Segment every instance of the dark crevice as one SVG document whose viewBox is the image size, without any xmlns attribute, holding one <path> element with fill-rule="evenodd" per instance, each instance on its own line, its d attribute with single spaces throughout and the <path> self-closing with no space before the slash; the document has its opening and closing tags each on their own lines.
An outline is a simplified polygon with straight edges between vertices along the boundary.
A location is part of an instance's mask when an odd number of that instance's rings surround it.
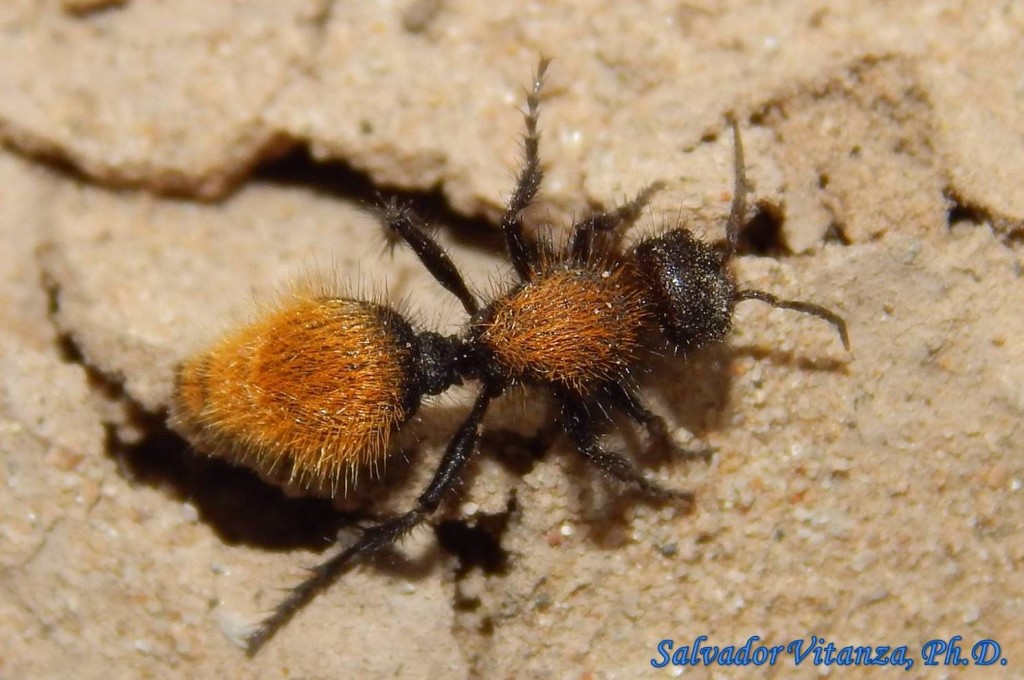
<svg viewBox="0 0 1024 680">
<path fill-rule="evenodd" d="M 56 329 L 58 334 L 55 343 L 58 355 L 63 363 L 81 365 L 86 368 L 87 372 L 90 370 L 79 347 L 69 333 L 61 332 L 57 320 L 60 305 L 60 294 L 59 287 L 44 271 L 40 277 L 40 282 L 46 294 L 47 306 L 47 317 L 51 325 Z"/>
<path fill-rule="evenodd" d="M 947 225 L 950 229 L 957 224 L 966 222 L 975 226 L 987 223 L 992 223 L 993 217 L 989 212 L 980 206 L 969 202 L 964 199 L 952 188 L 947 188 L 943 193 L 949 205 L 947 212 Z"/>
<path fill-rule="evenodd" d="M 741 228 L 738 249 L 739 254 L 746 254 L 771 257 L 778 257 L 789 253 L 782 236 L 782 226 L 784 222 L 784 214 L 781 207 L 767 202 L 759 202 L 756 206 L 756 214 Z"/>
<path fill-rule="evenodd" d="M 112 166 L 93 172 L 84 169 L 77 160 L 60 147 L 37 148 L 20 146 L 9 141 L 0 142 L 0 146 L 29 160 L 34 164 L 64 180 L 102 189 L 112 194 L 142 191 L 162 199 L 204 204 L 218 203 L 243 187 L 255 165 L 286 155 L 296 144 L 288 136 L 278 135 L 266 140 L 264 146 L 228 173 L 213 173 L 209 175 L 193 175 L 176 169 L 155 167 L 142 172 Z"/>
<path fill-rule="evenodd" d="M 947 229 L 959 224 L 969 224 L 973 226 L 990 225 L 997 235 L 1007 243 L 1012 242 L 1018 243 L 1024 240 L 1024 221 L 1019 220 L 999 213 L 965 198 L 953 187 L 946 187 L 943 192 L 949 206 L 947 210 Z"/>
<path fill-rule="evenodd" d="M 491 222 L 481 217 L 468 217 L 453 211 L 439 185 L 425 191 L 412 191 L 379 184 L 368 174 L 340 161 L 318 161 L 311 156 L 307 147 L 295 147 L 282 156 L 263 163 L 256 168 L 251 180 L 284 187 L 304 188 L 340 200 L 355 202 L 370 210 L 378 204 L 381 197 L 395 197 L 400 202 L 410 206 L 431 225 L 443 225 L 450 230 L 451 237 L 461 246 L 477 250 L 500 251 L 503 246 L 501 235 Z"/>
<path fill-rule="evenodd" d="M 62 362 L 79 366 L 83 369 L 87 384 L 92 391 L 113 402 L 126 401 L 122 380 L 101 371 L 89 363 L 72 334 L 61 330 L 57 318 L 59 312 L 60 296 L 59 286 L 44 273 L 41 282 L 47 297 L 47 315 L 50 322 L 57 332 L 54 347 Z M 142 413 L 141 409 L 135 409 Z"/>
<path fill-rule="evenodd" d="M 56 347 L 60 360 L 67 364 L 72 364 L 85 365 L 85 360 L 79 348 L 69 334 L 59 334 L 55 341 Z M 93 382 L 91 374 L 89 383 Z M 104 378 L 104 382 L 111 382 L 106 380 Z M 104 392 L 109 392 L 105 389 Z"/>
<path fill-rule="evenodd" d="M 87 174 L 72 160 L 59 153 L 36 152 L 27 154 L 36 164 L 68 180 L 103 188 L 111 193 L 146 191 L 165 200 L 216 204 L 252 183 L 264 183 L 283 187 L 306 189 L 339 200 L 358 203 L 371 210 L 378 202 L 380 197 L 393 197 L 409 205 L 431 225 L 444 225 L 457 245 L 477 250 L 500 251 L 503 247 L 502 237 L 493 222 L 480 216 L 467 216 L 453 210 L 439 185 L 426 190 L 409 190 L 375 182 L 369 174 L 338 160 L 319 161 L 313 158 L 307 146 L 282 137 L 269 141 L 250 166 L 240 167 L 236 174 L 217 183 L 204 194 L 204 183 L 211 178 L 163 177 L 164 186 L 157 188 L 143 180 L 128 178 L 104 179 Z"/>
</svg>

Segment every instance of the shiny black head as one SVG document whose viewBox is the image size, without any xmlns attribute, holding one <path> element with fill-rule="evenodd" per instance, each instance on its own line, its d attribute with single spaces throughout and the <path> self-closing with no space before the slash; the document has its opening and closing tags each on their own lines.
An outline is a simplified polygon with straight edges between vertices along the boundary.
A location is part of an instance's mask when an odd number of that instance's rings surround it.
<svg viewBox="0 0 1024 680">
<path fill-rule="evenodd" d="M 736 298 L 736 286 L 720 248 L 700 241 L 686 230 L 674 229 L 658 237 L 643 241 L 634 248 L 634 258 L 662 330 L 667 339 L 680 350 L 687 351 L 724 338 L 731 329 L 733 310 Z"/>
</svg>

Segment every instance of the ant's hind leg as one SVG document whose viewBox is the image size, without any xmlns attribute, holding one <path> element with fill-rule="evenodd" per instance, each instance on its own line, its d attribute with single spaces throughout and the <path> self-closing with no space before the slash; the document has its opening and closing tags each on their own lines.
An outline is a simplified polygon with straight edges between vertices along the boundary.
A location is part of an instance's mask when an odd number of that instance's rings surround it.
<svg viewBox="0 0 1024 680">
<path fill-rule="evenodd" d="M 654 195 L 666 186 L 663 182 L 657 181 L 643 188 L 634 199 L 613 210 L 597 212 L 573 224 L 569 252 L 574 262 L 587 262 L 591 256 L 594 237 L 598 233 L 615 231 L 621 227 L 629 227 L 637 220 Z"/>
<path fill-rule="evenodd" d="M 579 452 L 586 460 L 617 480 L 635 487 L 648 497 L 659 500 L 672 500 L 679 501 L 691 508 L 695 499 L 692 493 L 669 488 L 647 478 L 631 461 L 616 453 L 607 450 L 600 444 L 598 432 L 585 404 L 575 397 L 567 396 L 562 399 L 562 424 L 565 431 Z"/>
<path fill-rule="evenodd" d="M 462 276 L 447 253 L 425 229 L 425 222 L 410 207 L 402 205 L 393 197 L 386 200 L 380 198 L 376 211 L 377 218 L 390 232 L 398 235 L 409 245 L 432 276 L 447 290 L 458 298 L 469 315 L 475 314 L 479 309 L 479 303 L 469 290 Z"/>
<path fill-rule="evenodd" d="M 464 468 L 475 450 L 479 439 L 481 421 L 494 394 L 486 388 L 477 398 L 472 410 L 448 446 L 441 462 L 430 483 L 418 499 L 412 510 L 389 521 L 367 528 L 353 545 L 311 569 L 311 576 L 291 590 L 287 596 L 247 639 L 248 654 L 252 656 L 305 605 L 334 582 L 350 568 L 357 559 L 394 543 L 402 538 L 429 516 L 437 510 L 445 494 L 456 485 Z"/>
<path fill-rule="evenodd" d="M 523 143 L 524 149 L 523 165 L 517 177 L 516 185 L 501 220 L 501 226 L 509 256 L 516 271 L 520 278 L 525 281 L 530 279 L 538 256 L 536 245 L 528 241 L 523 232 L 523 214 L 533 201 L 539 189 L 543 176 L 539 155 L 539 133 L 538 128 L 540 97 L 549 60 L 542 58 L 539 63 L 533 81 L 532 88 L 527 94 L 527 109 L 524 115 L 526 130 Z"/>
</svg>

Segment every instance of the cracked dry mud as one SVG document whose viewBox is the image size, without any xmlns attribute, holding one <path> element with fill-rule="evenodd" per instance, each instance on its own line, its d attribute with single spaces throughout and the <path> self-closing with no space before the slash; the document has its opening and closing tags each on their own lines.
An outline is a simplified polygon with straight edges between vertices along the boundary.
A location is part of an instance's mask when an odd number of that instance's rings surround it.
<svg viewBox="0 0 1024 680">
<path fill-rule="evenodd" d="M 1021 278 L 1024 225 L 1024 11 L 1016 3 L 615 3 L 581 0 L 503 8 L 452 0 L 390 3 L 20 2 L 0 9 L 0 231 L 0 303 L 0 449 L 5 477 L 0 502 L 0 677 L 179 677 L 634 677 L 647 672 L 661 638 L 742 644 L 751 634 L 776 643 L 816 633 L 842 644 L 920 644 L 944 635 L 999 639 L 1012 669 L 1024 660 L 1023 617 L 1024 283 Z M 729 344 L 661 365 L 645 380 L 645 391 L 686 442 L 693 435 L 717 447 L 710 465 L 641 458 L 651 474 L 698 495 L 693 516 L 647 505 L 594 476 L 559 441 L 544 459 L 517 467 L 483 454 L 440 519 L 499 526 L 503 563 L 487 571 L 438 549 L 435 531 L 421 529 L 395 553 L 357 569 L 300 614 L 254 661 L 232 643 L 322 551 L 338 520 L 324 500 L 290 498 L 248 474 L 191 453 L 163 424 L 174 364 L 313 263 L 362 288 L 403 298 L 424 324 L 454 330 L 461 312 L 406 251 L 383 252 L 377 225 L 360 208 L 376 189 L 404 189 L 423 199 L 441 224 L 439 236 L 481 291 L 510 279 L 493 227 L 517 163 L 523 88 L 540 53 L 555 57 L 542 116 L 547 184 L 536 217 L 553 222 L 624 198 L 655 179 L 669 183 L 632 237 L 679 220 L 713 238 L 720 233 L 731 192 L 731 150 L 723 116 L 734 110 L 742 120 L 754 200 L 763 212 L 736 267 L 742 282 L 836 308 L 849 322 L 854 350 L 848 356 L 823 323 L 755 305 L 741 305 Z M 411 465 L 396 457 L 387 488 L 366 488 L 381 513 L 407 506 L 468 404 L 469 391 L 455 390 L 429 405 L 404 438 Z M 545 403 L 514 394 L 492 410 L 487 427 L 530 434 L 545 421 Z M 627 431 L 610 441 L 642 455 L 643 438 Z"/>
</svg>

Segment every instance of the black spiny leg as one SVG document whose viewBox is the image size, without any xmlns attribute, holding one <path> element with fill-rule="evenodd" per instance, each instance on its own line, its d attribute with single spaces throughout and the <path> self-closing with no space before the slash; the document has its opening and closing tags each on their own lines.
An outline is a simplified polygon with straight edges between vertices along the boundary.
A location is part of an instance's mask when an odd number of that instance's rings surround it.
<svg viewBox="0 0 1024 680">
<path fill-rule="evenodd" d="M 581 455 L 606 473 L 622 482 L 635 486 L 645 495 L 653 499 L 683 501 L 688 506 L 692 505 L 694 497 L 692 493 L 667 488 L 648 478 L 629 460 L 616 453 L 607 450 L 600 445 L 598 432 L 585 404 L 577 397 L 565 395 L 562 399 L 562 421 L 563 427 Z"/>
<path fill-rule="evenodd" d="M 436 510 L 446 492 L 453 488 L 476 447 L 482 418 L 493 396 L 492 392 L 485 389 L 477 398 L 471 412 L 449 444 L 439 467 L 429 485 L 419 497 L 412 510 L 390 521 L 365 529 L 356 543 L 311 570 L 312 575 L 293 589 L 289 594 L 246 640 L 249 656 L 253 655 L 305 605 L 347 571 L 357 559 L 396 542 Z"/>
<path fill-rule="evenodd" d="M 406 241 L 433 277 L 447 290 L 458 298 L 469 315 L 474 315 L 479 309 L 479 303 L 469 290 L 462 276 L 446 252 L 425 230 L 423 221 L 409 206 L 401 206 L 394 197 L 387 200 L 381 199 L 376 210 L 377 216 L 386 227 Z"/>
<path fill-rule="evenodd" d="M 537 127 L 539 115 L 540 96 L 549 60 L 542 58 L 538 65 L 531 90 L 527 93 L 527 110 L 524 114 L 526 133 L 524 139 L 524 156 L 523 165 L 517 177 L 516 185 L 501 221 L 501 226 L 510 258 L 515 269 L 520 278 L 525 281 L 531 277 L 533 267 L 537 259 L 536 246 L 528 241 L 523 232 L 523 213 L 533 201 L 539 189 L 543 176 L 539 155 L 539 133 Z"/>
<path fill-rule="evenodd" d="M 654 182 L 641 190 L 633 200 L 611 211 L 604 211 L 593 214 L 575 223 L 573 227 L 570 245 L 570 254 L 574 262 L 585 263 L 590 259 L 593 246 L 594 237 L 596 233 L 613 231 L 623 227 L 629 227 L 638 219 L 654 194 L 663 189 L 665 185 L 661 182 Z"/>
<path fill-rule="evenodd" d="M 699 458 L 709 462 L 715 449 L 711 447 L 704 447 L 697 449 L 685 449 L 678 446 L 672 438 L 665 420 L 651 411 L 641 396 L 632 389 L 619 383 L 611 383 L 604 391 L 608 396 L 609 400 L 633 420 L 645 428 L 658 448 L 662 451 L 683 456 L 687 458 Z"/>
</svg>

